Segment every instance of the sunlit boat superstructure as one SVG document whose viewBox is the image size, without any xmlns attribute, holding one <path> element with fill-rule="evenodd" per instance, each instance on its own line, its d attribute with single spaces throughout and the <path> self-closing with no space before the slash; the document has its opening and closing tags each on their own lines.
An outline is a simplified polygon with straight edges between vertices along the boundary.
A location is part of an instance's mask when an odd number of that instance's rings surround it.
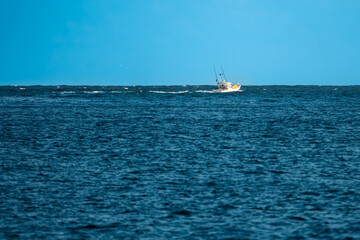
<svg viewBox="0 0 360 240">
<path fill-rule="evenodd" d="M 241 86 L 239 83 L 234 85 L 230 82 L 227 81 L 226 76 L 224 72 L 222 67 L 221 66 L 222 73 L 218 74 L 216 72 L 215 66 L 214 68 L 216 79 L 216 80 L 218 88 L 216 91 L 219 92 L 242 92 L 241 87 Z"/>
</svg>

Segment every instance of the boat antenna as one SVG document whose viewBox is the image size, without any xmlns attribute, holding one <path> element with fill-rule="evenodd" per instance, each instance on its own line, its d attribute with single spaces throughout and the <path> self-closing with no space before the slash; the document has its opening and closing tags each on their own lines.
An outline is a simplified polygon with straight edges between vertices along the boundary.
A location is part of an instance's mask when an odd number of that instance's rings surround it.
<svg viewBox="0 0 360 240">
<path fill-rule="evenodd" d="M 221 65 L 222 73 L 223 74 L 226 81 L 227 83 L 227 79 L 223 69 Z"/>
</svg>

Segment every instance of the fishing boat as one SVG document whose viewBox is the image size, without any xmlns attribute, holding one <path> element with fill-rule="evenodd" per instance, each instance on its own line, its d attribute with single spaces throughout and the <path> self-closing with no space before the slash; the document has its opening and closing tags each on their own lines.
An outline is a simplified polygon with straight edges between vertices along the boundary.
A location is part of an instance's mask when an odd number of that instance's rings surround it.
<svg viewBox="0 0 360 240">
<path fill-rule="evenodd" d="M 219 92 L 240 92 L 244 91 L 240 89 L 241 87 L 242 86 L 238 83 L 239 84 L 233 84 L 230 82 L 228 82 L 225 74 L 222 67 L 221 66 L 222 73 L 218 74 L 217 73 L 215 68 L 214 66 L 215 77 L 216 75 L 216 80 L 218 88 L 218 89 L 214 91 Z"/>
</svg>

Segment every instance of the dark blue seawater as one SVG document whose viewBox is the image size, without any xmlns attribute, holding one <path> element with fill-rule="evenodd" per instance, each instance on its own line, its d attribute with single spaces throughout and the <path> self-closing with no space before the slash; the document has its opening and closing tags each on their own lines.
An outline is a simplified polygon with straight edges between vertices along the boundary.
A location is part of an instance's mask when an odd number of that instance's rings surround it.
<svg viewBox="0 0 360 240">
<path fill-rule="evenodd" d="M 137 87 L 67 86 L 51 87 L 35 86 L 27 87 L 1 86 L 0 94 L 0 238 L 39 239 L 167 239 L 171 238 L 192 239 L 360 239 L 360 86 L 245 86 L 243 93 L 211 93 L 212 86 Z"/>
</svg>

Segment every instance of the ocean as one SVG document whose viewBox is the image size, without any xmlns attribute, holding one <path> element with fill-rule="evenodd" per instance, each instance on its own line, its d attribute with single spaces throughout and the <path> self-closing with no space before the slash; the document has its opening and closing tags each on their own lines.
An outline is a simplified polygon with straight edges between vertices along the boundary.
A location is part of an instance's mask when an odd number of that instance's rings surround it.
<svg viewBox="0 0 360 240">
<path fill-rule="evenodd" d="M 244 86 L 241 93 L 213 93 L 213 86 L 0 86 L 0 239 L 240 239 L 360 239 L 360 86 Z"/>
</svg>

